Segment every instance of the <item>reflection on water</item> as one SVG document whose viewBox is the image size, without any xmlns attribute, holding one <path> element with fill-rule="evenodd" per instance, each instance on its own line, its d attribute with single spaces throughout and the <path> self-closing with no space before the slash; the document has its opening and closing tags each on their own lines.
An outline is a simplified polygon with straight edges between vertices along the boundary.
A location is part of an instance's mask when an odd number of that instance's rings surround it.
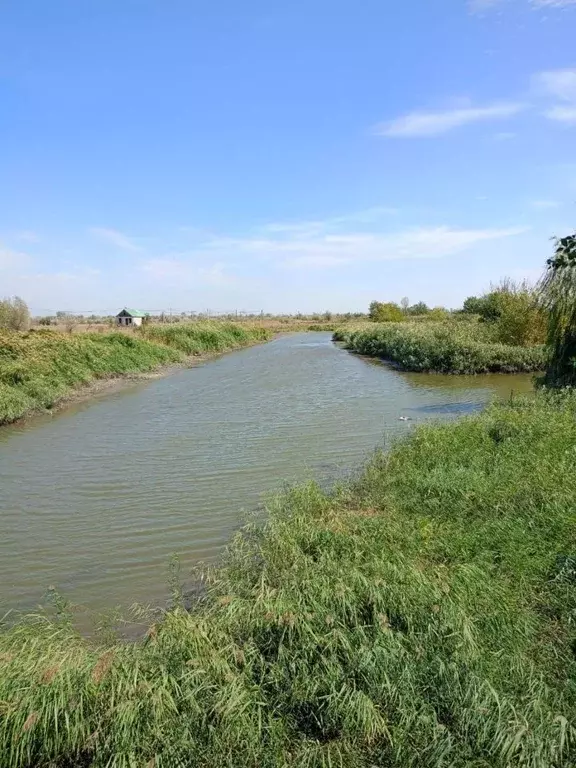
<svg viewBox="0 0 576 768">
<path fill-rule="evenodd" d="M 484 407 L 484 403 L 464 402 L 462 403 L 442 403 L 430 405 L 425 405 L 416 407 L 410 410 L 424 414 L 447 414 L 462 415 L 472 413 L 480 410 Z"/>
<path fill-rule="evenodd" d="M 531 376 L 494 376 L 460 377 L 399 373 L 381 364 L 372 364 L 331 344 L 329 333 L 288 335 L 265 345 L 240 351 L 163 379 L 137 383 L 127 389 L 89 403 L 81 403 L 58 414 L 0 430 L 0 609 L 34 607 L 51 584 L 70 599 L 96 609 L 139 602 L 161 602 L 166 598 L 170 557 L 178 552 L 185 575 L 196 562 L 216 559 L 242 520 L 242 510 L 256 509 L 264 494 L 286 483 L 317 476 L 324 483 L 358 466 L 377 445 L 385 446 L 424 419 L 449 419 L 478 408 L 489 399 L 531 389 Z M 411 422 L 399 421 L 401 415 L 410 416 Z"/>
</svg>

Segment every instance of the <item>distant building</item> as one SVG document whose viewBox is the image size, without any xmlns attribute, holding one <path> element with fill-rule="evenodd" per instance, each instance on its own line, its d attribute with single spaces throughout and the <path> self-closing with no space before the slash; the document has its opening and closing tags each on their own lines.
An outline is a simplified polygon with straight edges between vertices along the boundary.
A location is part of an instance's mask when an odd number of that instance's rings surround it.
<svg viewBox="0 0 576 768">
<path fill-rule="evenodd" d="M 124 308 L 122 311 L 117 314 L 116 319 L 117 325 L 123 327 L 141 326 L 144 320 L 148 315 L 147 313 L 137 310 Z"/>
</svg>

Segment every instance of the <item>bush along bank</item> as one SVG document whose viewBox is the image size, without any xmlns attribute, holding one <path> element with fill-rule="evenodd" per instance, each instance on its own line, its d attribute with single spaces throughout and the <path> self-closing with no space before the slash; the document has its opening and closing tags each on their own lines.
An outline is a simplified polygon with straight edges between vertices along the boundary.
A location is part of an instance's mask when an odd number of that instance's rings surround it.
<svg viewBox="0 0 576 768">
<path fill-rule="evenodd" d="M 375 324 L 354 330 L 336 331 L 333 340 L 342 342 L 347 349 L 363 355 L 385 359 L 408 371 L 452 373 L 457 374 L 534 372 L 543 370 L 546 366 L 546 352 L 544 346 L 516 346 L 492 342 L 488 330 L 478 323 L 433 323 L 421 324 L 405 322 Z"/>
<path fill-rule="evenodd" d="M 310 766 L 425 768 L 483 766 L 495 768 L 570 768 L 576 764 L 576 662 L 573 650 L 576 639 L 576 524 L 573 500 L 576 493 L 576 397 L 535 397 L 511 402 L 456 423 L 420 427 L 387 455 L 377 455 L 357 480 L 326 493 L 312 483 L 280 496 L 270 504 L 268 521 L 239 533 L 223 566 L 206 575 L 207 592 L 189 612 L 176 605 L 137 643 L 96 645 L 77 636 L 64 612 L 56 623 L 34 617 L 0 632 L 0 767 L 63 766 L 203 766 L 276 768 Z"/>
<path fill-rule="evenodd" d="M 268 339 L 272 335 L 264 329 L 224 323 L 193 323 L 195 324 L 161 327 L 151 326 L 134 333 L 115 332 L 104 334 L 91 333 L 65 334 L 48 330 L 21 332 L 0 330 L 0 425 L 12 422 L 32 412 L 51 408 L 68 397 L 73 391 L 98 379 L 135 375 L 154 371 L 163 366 L 183 362 L 186 356 L 215 354 Z"/>
</svg>

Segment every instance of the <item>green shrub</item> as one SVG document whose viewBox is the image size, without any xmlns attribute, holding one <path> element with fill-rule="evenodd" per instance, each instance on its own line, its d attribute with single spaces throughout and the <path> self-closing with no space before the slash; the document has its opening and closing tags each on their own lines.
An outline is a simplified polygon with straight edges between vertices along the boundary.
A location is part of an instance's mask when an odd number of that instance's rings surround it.
<svg viewBox="0 0 576 768">
<path fill-rule="evenodd" d="M 516 283 L 509 279 L 505 279 L 497 286 L 493 286 L 489 292 L 480 297 L 469 297 L 464 303 L 463 312 L 467 314 L 477 314 L 483 322 L 492 324 L 494 328 L 494 340 L 504 344 L 523 346 L 530 346 L 544 343 L 546 336 L 546 314 L 539 299 L 537 290 L 526 282 Z"/>
<path fill-rule="evenodd" d="M 450 320 L 450 312 L 443 307 L 435 307 L 426 314 L 426 320 L 433 322 L 444 322 Z"/>
<path fill-rule="evenodd" d="M 0 301 L 0 328 L 23 331 L 28 329 L 30 325 L 30 313 L 26 302 L 17 295 L 12 298 L 6 298 Z"/>
<path fill-rule="evenodd" d="M 497 372 L 529 372 L 541 370 L 545 367 L 546 357 L 544 346 L 527 347 L 507 345 L 493 341 L 493 328 L 486 324 L 446 323 L 396 323 L 378 327 L 370 326 L 335 334 L 335 340 L 343 342 L 348 349 L 363 355 L 383 358 L 395 363 L 406 371 L 435 371 L 445 373 L 467 374 Z"/>
<path fill-rule="evenodd" d="M 396 304 L 391 302 L 385 303 L 374 301 L 370 304 L 369 311 L 369 318 L 371 321 L 380 323 L 387 322 L 401 322 L 404 318 L 404 314 L 401 308 Z"/>
</svg>

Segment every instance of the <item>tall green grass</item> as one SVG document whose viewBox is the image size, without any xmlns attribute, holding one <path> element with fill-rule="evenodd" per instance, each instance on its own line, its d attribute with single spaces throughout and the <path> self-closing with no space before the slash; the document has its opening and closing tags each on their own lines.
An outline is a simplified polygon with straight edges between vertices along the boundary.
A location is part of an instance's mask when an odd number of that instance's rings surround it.
<svg viewBox="0 0 576 768">
<path fill-rule="evenodd" d="M 89 333 L 68 335 L 48 330 L 32 331 L 23 333 L 0 330 L 0 425 L 14 421 L 34 411 L 50 408 L 66 397 L 76 388 L 98 379 L 149 372 L 167 364 L 181 362 L 185 356 L 221 352 L 267 339 L 271 335 L 267 330 L 225 323 L 195 323 L 175 326 L 147 327 L 134 334 L 115 332 L 105 334 Z"/>
<path fill-rule="evenodd" d="M 186 323 L 170 325 L 149 325 L 142 327 L 141 334 L 150 341 L 167 345 L 188 355 L 200 355 L 217 353 L 267 340 L 271 337 L 270 331 L 261 327 L 241 325 L 230 322 L 215 322 L 211 323 Z"/>
<path fill-rule="evenodd" d="M 505 373 L 541 371 L 546 367 L 546 355 L 544 346 L 515 346 L 494 342 L 490 325 L 478 323 L 404 323 L 373 324 L 361 328 L 339 331 L 334 334 L 334 340 L 343 342 L 348 349 L 363 355 L 382 358 L 393 362 L 403 369 L 411 371 L 435 371 L 444 373 L 467 374 L 500 372 Z"/>
<path fill-rule="evenodd" d="M 454 424 L 421 427 L 387 455 L 378 455 L 354 481 L 326 493 L 313 483 L 273 499 L 266 523 L 243 530 L 234 541 L 224 565 L 206 575 L 206 592 L 188 612 L 177 604 L 138 643 L 98 645 L 78 637 L 65 613 L 55 622 L 35 617 L 0 632 L 0 767 L 63 766 L 151 767 L 208 766 L 278 768 L 286 766 L 436 768 L 570 768 L 576 764 L 576 664 L 574 655 L 576 603 L 576 396 L 551 398 L 541 395 L 533 400 L 518 400 Z"/>
</svg>

